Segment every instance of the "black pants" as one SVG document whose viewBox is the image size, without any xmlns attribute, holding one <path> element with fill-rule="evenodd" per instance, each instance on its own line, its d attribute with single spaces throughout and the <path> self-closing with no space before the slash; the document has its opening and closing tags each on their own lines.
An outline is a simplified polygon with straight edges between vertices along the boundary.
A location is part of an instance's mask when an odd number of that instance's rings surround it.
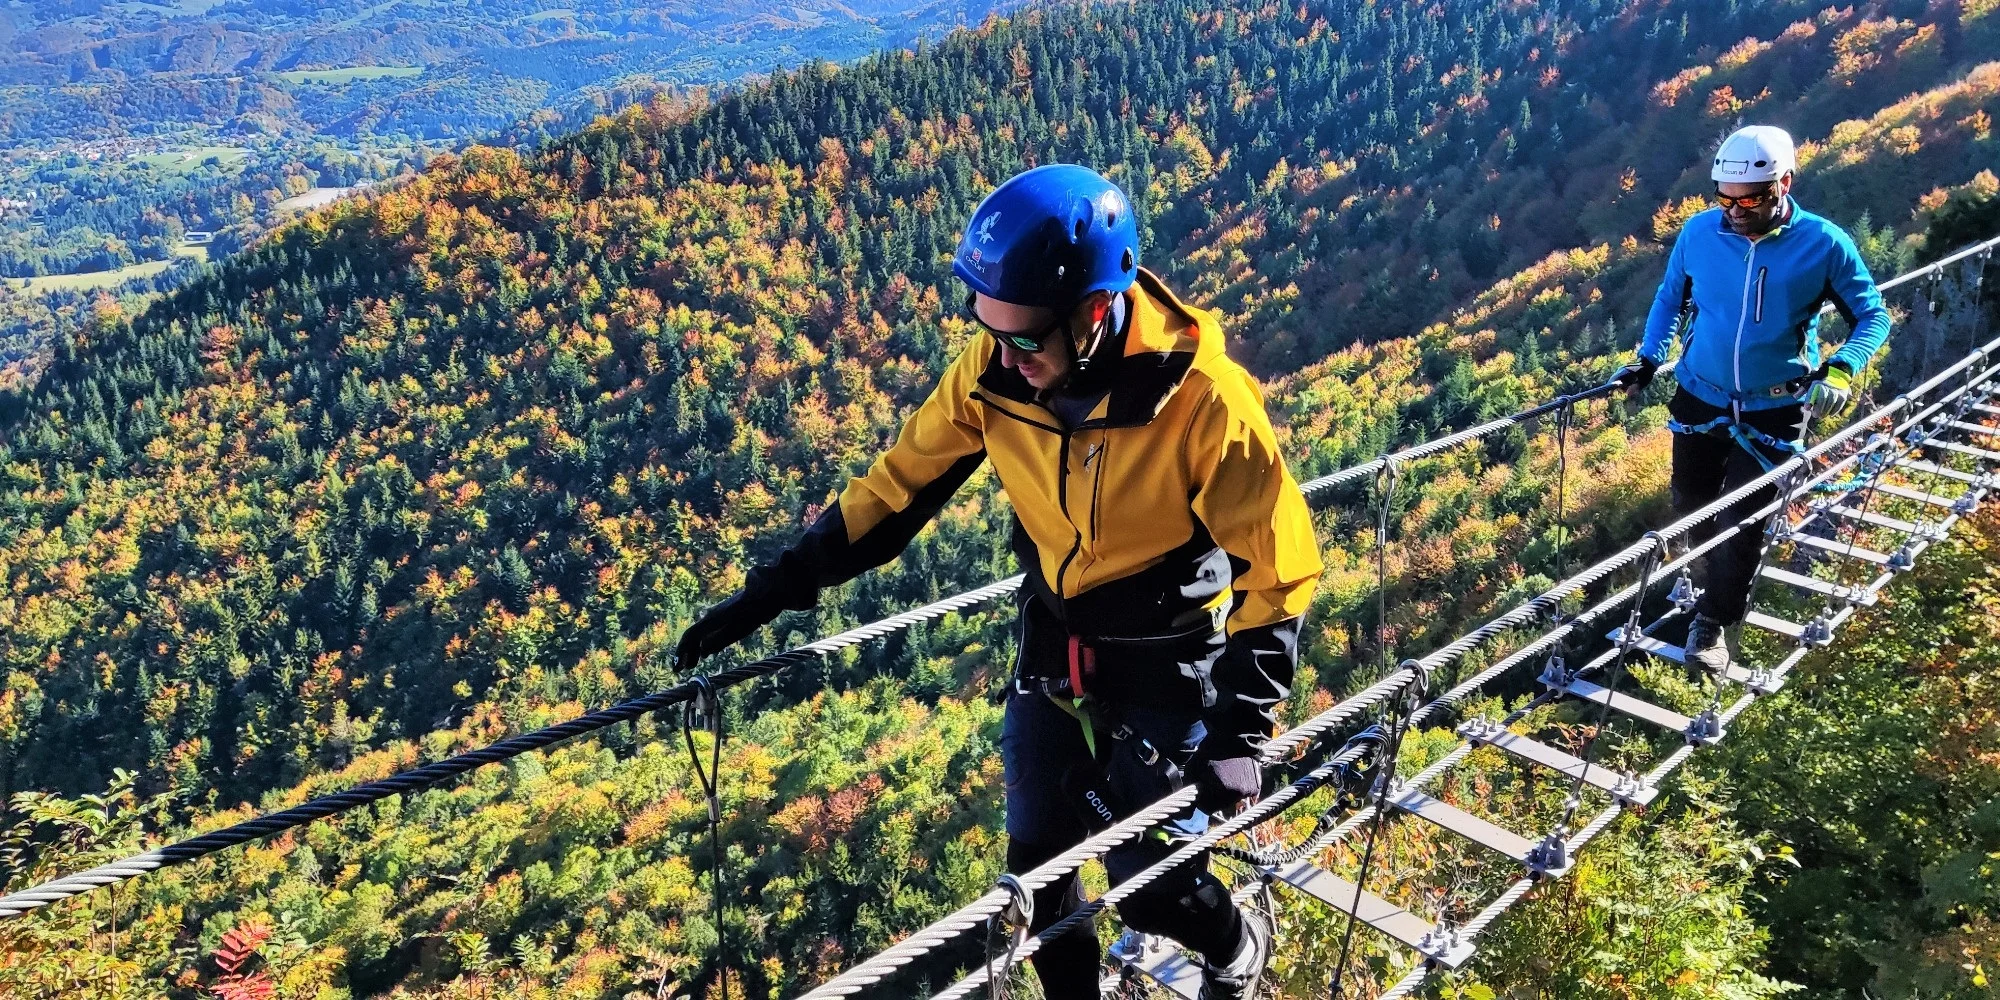
<svg viewBox="0 0 2000 1000">
<path fill-rule="evenodd" d="M 1671 500 L 1675 512 L 1683 517 L 1764 474 L 1766 467 L 1722 427 L 1705 434 L 1675 433 L 1672 450 Z M 1698 563 L 1695 582 L 1703 589 L 1697 611 L 1728 626 L 1739 623 L 1745 615 L 1751 580 L 1757 569 L 1762 540 L 1761 530 L 1745 530 L 1715 548 Z M 1802 440 L 1805 430 L 1803 407 L 1797 403 L 1771 409 L 1743 411 L 1742 423 L 1781 441 Z M 1718 517 L 1699 524 L 1690 536 L 1691 543 L 1700 543 L 1776 498 L 1776 485 L 1762 488 Z M 1679 423 L 1695 426 L 1729 413 L 1689 394 L 1683 387 L 1669 402 L 1670 413 Z M 1788 452 L 1752 442 L 1766 460 L 1775 465 L 1791 457 Z"/>
<path fill-rule="evenodd" d="M 1093 767 L 1080 722 L 1044 694 L 1012 694 L 1007 701 L 1000 744 L 1005 774 L 1008 871 L 1021 874 L 1067 850 L 1089 836 L 1080 810 L 1090 807 L 1079 793 L 1078 770 Z M 1240 942 L 1243 923 L 1224 886 L 1208 873 L 1205 853 L 1176 868 L 1127 899 L 1119 908 L 1126 925 L 1144 933 L 1165 935 L 1217 961 L 1227 962 Z M 1103 769 L 1110 813 L 1121 818 L 1181 787 L 1180 775 L 1206 732 L 1198 716 L 1131 707 L 1121 712 L 1121 720 L 1153 744 L 1171 766 L 1145 765 L 1127 746 L 1113 745 Z M 1091 923 L 1086 922 L 1038 951 L 1032 959 L 1048 1000 L 1097 1000 L 1101 953 Z M 1111 849 L 1102 860 L 1114 886 L 1166 857 L 1178 846 L 1149 834 Z M 1034 931 L 1039 932 L 1075 910 L 1082 898 L 1074 873 L 1035 893 Z M 1183 835 L 1200 835 L 1207 827 L 1207 816 L 1190 810 L 1166 824 Z M 1107 826 L 1100 816 L 1093 826 Z"/>
</svg>

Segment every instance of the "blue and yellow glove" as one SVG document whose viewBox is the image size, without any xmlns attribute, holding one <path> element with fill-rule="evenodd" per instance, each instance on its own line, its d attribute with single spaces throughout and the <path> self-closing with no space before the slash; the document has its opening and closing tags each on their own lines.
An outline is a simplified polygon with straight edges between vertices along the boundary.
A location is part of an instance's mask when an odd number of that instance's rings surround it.
<svg viewBox="0 0 2000 1000">
<path fill-rule="evenodd" d="M 1825 414 L 1842 411 L 1853 397 L 1852 383 L 1854 375 L 1845 365 L 1831 362 L 1822 366 L 1813 376 L 1813 380 L 1806 392 L 1804 400 L 1817 413 Z"/>
</svg>

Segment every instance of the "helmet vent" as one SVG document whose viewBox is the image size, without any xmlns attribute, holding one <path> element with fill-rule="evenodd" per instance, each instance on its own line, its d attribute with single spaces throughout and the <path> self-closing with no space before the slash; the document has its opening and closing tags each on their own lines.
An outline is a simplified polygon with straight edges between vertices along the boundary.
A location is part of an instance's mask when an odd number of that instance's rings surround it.
<svg viewBox="0 0 2000 1000">
<path fill-rule="evenodd" d="M 1058 265 L 1055 269 L 1055 275 L 1059 280 L 1065 276 L 1066 272 L 1066 266 L 1062 265 Z"/>
<path fill-rule="evenodd" d="M 1079 218 L 1074 225 L 1075 240 L 1080 241 L 1085 237 L 1087 231 L 1088 223 L 1086 219 Z"/>
<path fill-rule="evenodd" d="M 1134 269 L 1134 259 L 1132 249 L 1126 248 L 1122 255 L 1121 266 L 1123 270 L 1130 271 Z"/>
</svg>

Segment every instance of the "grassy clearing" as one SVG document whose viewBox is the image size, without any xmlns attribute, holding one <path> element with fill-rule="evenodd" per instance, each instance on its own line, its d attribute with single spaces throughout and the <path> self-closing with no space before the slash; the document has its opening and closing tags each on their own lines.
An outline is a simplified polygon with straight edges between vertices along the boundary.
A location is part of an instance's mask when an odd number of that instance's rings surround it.
<svg viewBox="0 0 2000 1000">
<path fill-rule="evenodd" d="M 278 74 L 282 79 L 295 84 L 342 84 L 357 80 L 368 80 L 397 77 L 413 77 L 421 74 L 425 67 L 385 66 L 361 66 L 336 69 L 295 71 L 282 72 Z"/>
<path fill-rule="evenodd" d="M 131 279 L 151 277 L 160 274 L 173 265 L 171 261 L 150 261 L 108 271 L 14 279 L 5 279 L 10 286 L 33 293 L 61 291 L 90 291 L 114 286 Z M 175 256 L 195 258 L 204 262 L 208 260 L 208 246 L 183 246 L 175 248 Z"/>
</svg>

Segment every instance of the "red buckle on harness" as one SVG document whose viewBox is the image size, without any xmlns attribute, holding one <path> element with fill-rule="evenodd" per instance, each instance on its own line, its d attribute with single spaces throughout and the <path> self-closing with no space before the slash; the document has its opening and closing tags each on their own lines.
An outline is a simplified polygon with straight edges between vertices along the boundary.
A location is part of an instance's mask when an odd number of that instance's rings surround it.
<svg viewBox="0 0 2000 1000">
<path fill-rule="evenodd" d="M 1073 635 L 1068 637 L 1068 670 L 1072 696 L 1080 698 L 1087 695 L 1086 680 L 1095 677 L 1095 656 L 1094 649 L 1085 643 L 1081 637 Z"/>
</svg>

